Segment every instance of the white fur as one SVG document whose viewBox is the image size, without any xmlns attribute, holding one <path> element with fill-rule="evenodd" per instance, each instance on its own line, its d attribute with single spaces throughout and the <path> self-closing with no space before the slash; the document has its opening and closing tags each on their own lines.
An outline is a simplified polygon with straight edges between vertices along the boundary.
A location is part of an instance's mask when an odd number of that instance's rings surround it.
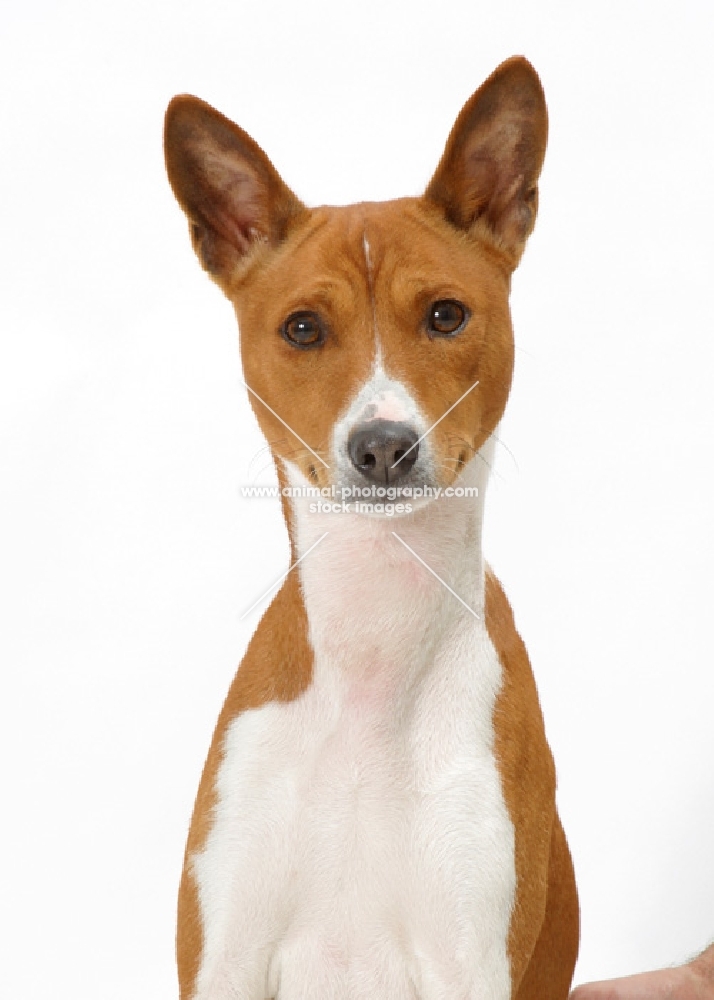
<svg viewBox="0 0 714 1000">
<path fill-rule="evenodd" d="M 204 928 L 204 947 L 195 1000 L 505 1000 L 511 995 L 507 937 L 515 889 L 514 830 L 506 808 L 494 754 L 493 710 L 503 671 L 484 624 L 484 565 L 480 547 L 483 497 L 492 451 L 492 442 L 465 469 L 459 482 L 480 487 L 480 498 L 439 500 L 398 519 L 310 512 L 310 499 L 293 500 L 293 527 L 300 554 L 328 529 L 329 535 L 299 566 L 314 656 L 314 682 L 292 703 L 270 703 L 236 717 L 227 730 L 214 821 L 203 851 L 192 859 Z M 394 530 L 480 617 L 473 617 L 392 535 Z M 333 450 L 342 449 L 349 424 L 344 419 L 336 430 Z M 286 466 L 293 485 L 309 485 L 294 466 Z M 392 396 L 409 408 L 409 394 L 403 387 Z M 368 392 L 349 409 L 356 414 Z M 333 470 L 340 470 L 339 454 L 333 455 Z"/>
<path fill-rule="evenodd" d="M 377 320 L 376 300 L 374 286 L 374 273 L 371 255 L 371 250 L 365 229 L 363 232 L 363 238 L 362 242 L 365 261 L 371 308 L 374 331 L 375 343 L 375 365 L 379 366 L 382 362 L 381 345 Z"/>
</svg>

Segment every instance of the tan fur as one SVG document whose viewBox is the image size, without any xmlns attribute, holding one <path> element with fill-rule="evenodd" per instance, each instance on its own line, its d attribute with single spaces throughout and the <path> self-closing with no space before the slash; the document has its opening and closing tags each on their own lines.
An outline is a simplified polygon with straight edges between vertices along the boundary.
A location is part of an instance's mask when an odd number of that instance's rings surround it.
<svg viewBox="0 0 714 1000">
<path fill-rule="evenodd" d="M 497 579 L 489 571 L 487 575 L 486 616 L 488 630 L 504 670 L 503 686 L 495 709 L 496 749 L 505 800 L 515 828 L 517 891 L 509 937 L 513 995 L 520 1000 L 556 1000 L 567 997 L 578 950 L 579 934 L 579 914 L 576 889 L 569 851 L 555 807 L 555 768 L 547 742 L 535 683 L 525 647 L 516 629 L 508 601 Z"/>
<path fill-rule="evenodd" d="M 203 264 L 234 305 L 239 322 L 246 382 L 297 432 L 294 436 L 252 395 L 251 402 L 276 459 L 289 459 L 314 483 L 328 485 L 331 474 L 295 436 L 328 461 L 331 427 L 371 370 L 376 323 L 385 370 L 408 385 L 429 421 L 435 421 L 478 379 L 478 385 L 433 431 L 430 438 L 441 461 L 443 487 L 449 485 L 497 427 L 507 401 L 513 366 L 513 339 L 508 303 L 511 275 L 535 220 L 538 178 L 545 150 L 547 120 L 540 82 L 526 60 L 514 59 L 501 66 L 463 108 L 426 195 L 387 203 L 307 210 L 287 188 L 264 153 L 242 130 L 194 97 L 175 98 L 167 112 L 166 153 L 170 182 L 190 221 L 192 242 Z M 504 681 L 495 712 L 496 750 L 505 801 L 515 828 L 517 889 L 508 942 L 514 997 L 518 1000 L 566 1000 L 578 946 L 578 908 L 571 861 L 555 807 L 555 774 L 531 669 L 507 601 L 496 579 L 488 574 L 486 597 L 487 627 L 503 667 Z M 177 948 L 182 1000 L 192 997 L 203 941 L 190 857 L 202 848 L 211 825 L 215 782 L 227 726 L 238 713 L 273 700 L 292 701 L 309 685 L 313 668 L 305 612 L 297 575 L 290 574 L 256 631 L 221 712 L 197 796 L 179 897 Z M 459 338 L 439 340 L 424 335 L 424 318 L 430 302 L 453 297 L 468 304 L 473 317 Z M 326 319 L 329 335 L 320 350 L 298 351 L 278 334 L 282 323 L 294 310 L 314 310 Z M 364 238 L 369 240 L 371 267 L 367 273 Z M 288 507 L 284 509 L 296 558 Z"/>
<path fill-rule="evenodd" d="M 312 655 L 307 636 L 307 624 L 297 576 L 290 575 L 263 617 L 230 688 L 218 720 L 198 791 L 186 849 L 183 873 L 179 893 L 177 940 L 178 970 L 182 1000 L 191 996 L 201 954 L 202 935 L 196 887 L 191 871 L 190 856 L 202 848 L 210 828 L 212 809 L 215 799 L 215 778 L 221 759 L 222 742 L 227 728 L 232 719 L 245 710 L 258 707 L 272 700 L 287 702 L 294 699 L 309 685 L 312 671 Z"/>
</svg>

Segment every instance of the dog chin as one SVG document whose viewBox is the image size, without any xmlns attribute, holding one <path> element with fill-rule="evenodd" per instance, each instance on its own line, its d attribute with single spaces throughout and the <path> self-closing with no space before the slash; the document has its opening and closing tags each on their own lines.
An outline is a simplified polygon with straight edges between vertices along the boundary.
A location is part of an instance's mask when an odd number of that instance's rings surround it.
<svg viewBox="0 0 714 1000">
<path fill-rule="evenodd" d="M 403 518 L 423 509 L 437 500 L 443 489 L 428 482 L 403 483 L 384 486 L 346 479 L 335 484 L 335 492 L 340 501 L 348 507 L 347 512 L 368 518 L 390 520 Z"/>
<path fill-rule="evenodd" d="M 360 501 L 358 506 L 353 505 L 354 515 L 375 520 L 392 521 L 410 517 L 417 510 L 427 505 L 429 501 L 423 502 L 418 507 L 414 502 L 409 503 L 375 500 L 377 501 Z"/>
</svg>

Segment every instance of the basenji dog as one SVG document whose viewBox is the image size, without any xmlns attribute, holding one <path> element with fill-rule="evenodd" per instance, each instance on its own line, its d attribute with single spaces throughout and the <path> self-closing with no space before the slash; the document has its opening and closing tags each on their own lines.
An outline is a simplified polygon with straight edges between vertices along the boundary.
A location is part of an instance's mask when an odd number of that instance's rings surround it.
<svg viewBox="0 0 714 1000">
<path fill-rule="evenodd" d="M 179 894 L 177 948 L 181 1000 L 561 1000 L 567 996 L 578 946 L 578 905 L 571 860 L 555 804 L 555 775 L 531 668 L 505 595 L 482 555 L 483 504 L 496 431 L 509 394 L 514 351 L 508 299 L 511 277 L 536 219 L 538 180 L 546 146 L 547 114 L 541 83 L 529 62 L 517 56 L 501 65 L 463 107 L 423 197 L 309 210 L 288 188 L 254 139 L 195 96 L 177 96 L 166 111 L 165 150 L 170 185 L 189 220 L 192 243 L 202 265 L 236 307 L 244 373 L 256 417 L 275 458 L 293 566 L 257 628 L 223 705 L 198 791 Z"/>
</svg>

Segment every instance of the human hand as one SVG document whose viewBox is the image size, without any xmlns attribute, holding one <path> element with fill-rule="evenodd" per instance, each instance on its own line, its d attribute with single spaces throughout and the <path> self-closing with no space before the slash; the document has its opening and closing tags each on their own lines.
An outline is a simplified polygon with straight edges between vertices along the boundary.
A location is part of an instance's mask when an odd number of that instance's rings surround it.
<svg viewBox="0 0 714 1000">
<path fill-rule="evenodd" d="M 596 982 L 579 986 L 570 994 L 570 1000 L 714 1000 L 714 943 L 701 955 L 684 965 L 677 967 L 639 974 L 603 982 Z"/>
</svg>

